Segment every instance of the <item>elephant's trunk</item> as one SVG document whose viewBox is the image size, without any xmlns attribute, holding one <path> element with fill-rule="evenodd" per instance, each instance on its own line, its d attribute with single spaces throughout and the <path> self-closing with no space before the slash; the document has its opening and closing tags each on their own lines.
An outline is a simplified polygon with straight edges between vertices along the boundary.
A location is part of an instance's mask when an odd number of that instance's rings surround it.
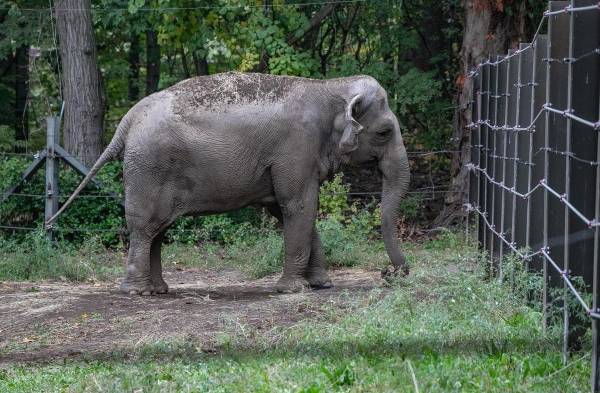
<svg viewBox="0 0 600 393">
<path fill-rule="evenodd" d="M 383 238 L 386 250 L 391 261 L 396 270 L 400 269 L 404 274 L 408 274 L 408 267 L 404 256 L 399 247 L 399 241 L 397 233 L 397 221 L 399 214 L 400 201 L 407 191 L 410 179 L 409 164 L 404 146 L 395 149 L 384 157 L 380 162 L 379 166 L 383 176 L 382 200 L 381 209 L 382 216 L 381 225 Z"/>
</svg>

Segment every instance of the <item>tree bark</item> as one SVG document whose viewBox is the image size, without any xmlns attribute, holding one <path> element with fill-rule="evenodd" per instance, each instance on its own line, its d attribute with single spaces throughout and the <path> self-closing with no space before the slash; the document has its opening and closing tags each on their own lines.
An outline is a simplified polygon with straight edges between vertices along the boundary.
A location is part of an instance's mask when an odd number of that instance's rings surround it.
<svg viewBox="0 0 600 393">
<path fill-rule="evenodd" d="M 65 104 L 63 141 L 65 149 L 75 156 L 79 157 L 82 162 L 89 167 L 97 160 L 103 149 L 102 140 L 104 113 L 104 104 L 100 74 L 97 64 L 97 54 L 91 16 L 90 0 L 55 0 L 55 8 L 63 77 L 63 91 Z"/>
<path fill-rule="evenodd" d="M 209 75 L 208 63 L 206 57 L 207 56 L 200 57 L 199 58 L 195 52 L 193 52 L 192 55 L 193 56 L 193 60 L 196 72 L 196 75 L 200 76 L 205 75 Z"/>
<path fill-rule="evenodd" d="M 465 166 L 470 160 L 470 131 L 465 128 L 472 120 L 471 112 L 472 108 L 471 103 L 473 92 L 472 80 L 467 77 L 471 69 L 490 55 L 505 54 L 509 48 L 517 46 L 520 40 L 524 39 L 525 33 L 524 29 L 527 10 L 525 6 L 517 1 L 475 0 L 463 0 L 465 18 L 463 40 L 460 55 L 461 74 L 457 78 L 456 83 L 458 92 L 455 99 L 457 106 L 454 118 L 453 147 L 458 152 L 453 154 L 451 169 L 451 184 L 440 213 L 433 223 L 434 227 L 448 226 L 463 218 L 465 213 L 463 206 L 468 200 L 469 173 Z M 513 4 L 511 13 L 504 13 L 504 3 L 509 3 Z"/>
<path fill-rule="evenodd" d="M 160 47 L 158 43 L 158 39 L 157 32 L 149 29 L 146 33 L 147 46 L 146 57 L 146 96 L 158 90 L 158 88 L 160 77 L 160 59 L 161 61 Z"/>
<path fill-rule="evenodd" d="M 139 34 L 133 33 L 131 37 L 130 48 L 128 56 L 129 69 L 128 82 L 128 97 L 129 101 L 137 101 L 139 97 L 139 79 L 140 57 L 140 49 Z"/>
<path fill-rule="evenodd" d="M 185 48 L 183 46 L 180 48 L 180 52 L 182 65 L 185 79 L 190 78 L 190 73 L 187 58 L 187 56 L 185 52 Z"/>
<path fill-rule="evenodd" d="M 17 48 L 15 56 L 15 105 L 14 109 L 15 131 L 15 140 L 20 141 L 27 140 L 29 132 L 28 125 L 27 99 L 28 93 L 29 67 L 29 45 L 23 45 Z"/>
</svg>

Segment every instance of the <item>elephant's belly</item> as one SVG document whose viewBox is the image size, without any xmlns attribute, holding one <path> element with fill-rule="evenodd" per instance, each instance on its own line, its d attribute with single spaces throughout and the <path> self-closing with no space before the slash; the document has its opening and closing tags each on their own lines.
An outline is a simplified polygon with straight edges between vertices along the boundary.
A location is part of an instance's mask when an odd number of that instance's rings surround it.
<svg viewBox="0 0 600 393">
<path fill-rule="evenodd" d="M 156 143 L 144 146 L 144 151 L 125 154 L 124 165 L 124 175 L 127 204 L 137 214 L 140 210 L 145 211 L 144 216 L 159 217 L 158 221 L 168 221 L 168 217 L 183 215 L 219 213 L 235 210 L 254 204 L 273 204 L 275 199 L 271 176 L 270 167 L 262 162 L 256 149 L 252 149 L 238 141 L 212 138 L 205 140 L 170 136 L 161 139 L 159 134 L 154 137 Z"/>
<path fill-rule="evenodd" d="M 260 174 L 246 173 L 238 173 L 238 176 L 231 177 L 227 176 L 200 176 L 195 183 L 197 184 L 189 194 L 189 202 L 186 214 L 200 214 L 221 213 L 239 209 L 251 205 L 266 205 L 275 203 L 276 200 L 271 182 L 270 173 L 267 169 Z"/>
</svg>

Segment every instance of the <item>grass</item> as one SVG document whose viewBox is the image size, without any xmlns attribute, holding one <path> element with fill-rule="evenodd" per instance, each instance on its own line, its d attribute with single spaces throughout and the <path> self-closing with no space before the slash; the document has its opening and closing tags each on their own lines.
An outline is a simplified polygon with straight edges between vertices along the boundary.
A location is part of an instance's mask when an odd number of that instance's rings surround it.
<svg viewBox="0 0 600 393">
<path fill-rule="evenodd" d="M 21 281 L 49 279 L 57 279 L 71 281 L 93 281 L 113 279 L 123 275 L 125 253 L 117 249 L 107 250 L 99 237 L 90 237 L 79 246 L 64 242 L 52 245 L 40 231 L 28 234 L 23 242 L 0 237 L 0 280 Z M 283 242 L 281 231 L 272 226 L 259 228 L 244 224 L 238 225 L 231 224 L 221 229 L 226 234 L 221 241 L 182 242 L 174 241 L 164 245 L 162 253 L 163 265 L 167 267 L 186 267 L 210 269 L 235 268 L 240 269 L 252 278 L 259 278 L 280 271 L 283 263 Z M 388 260 L 385 254 L 382 242 L 371 238 L 372 229 L 368 224 L 358 221 L 343 224 L 335 219 L 321 219 L 318 223 L 326 256 L 329 266 L 384 266 Z"/>
<path fill-rule="evenodd" d="M 567 368 L 562 363 L 560 345 L 560 325 L 542 333 L 540 311 L 525 305 L 522 294 L 537 286 L 538 281 L 524 273 L 515 274 L 513 285 L 485 279 L 484 266 L 475 250 L 460 236 L 448 233 L 435 240 L 405 246 L 412 269 L 411 276 L 394 281 L 389 289 L 376 289 L 365 296 L 344 295 L 344 309 L 335 303 L 322 305 L 318 317 L 306 320 L 290 328 L 279 328 L 265 332 L 234 324 L 218 338 L 214 351 L 207 352 L 202 343 L 193 340 L 163 342 L 114 352 L 99 359 L 71 360 L 53 364 L 11 365 L 0 369 L 0 392 L 70 391 L 81 392 L 308 392 L 574 392 L 589 391 L 590 361 L 588 352 L 575 353 Z M 183 246 L 168 246 L 164 254 L 167 261 L 193 265 L 195 260 L 181 261 Z M 372 245 L 364 248 L 377 261 L 383 251 Z M 525 285 L 514 293 L 510 286 Z"/>
</svg>

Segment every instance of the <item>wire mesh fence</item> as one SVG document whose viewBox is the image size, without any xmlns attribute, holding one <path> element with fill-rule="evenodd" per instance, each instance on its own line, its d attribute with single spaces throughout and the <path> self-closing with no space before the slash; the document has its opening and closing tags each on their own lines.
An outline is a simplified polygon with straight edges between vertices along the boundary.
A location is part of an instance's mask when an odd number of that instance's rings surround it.
<svg viewBox="0 0 600 393">
<path fill-rule="evenodd" d="M 524 43 L 504 56 L 494 56 L 477 66 L 469 76 L 473 84 L 473 104 L 471 131 L 470 198 L 466 210 L 477 215 L 479 245 L 490 254 L 490 273 L 504 279 L 503 262 L 508 255 L 522 259 L 530 269 L 543 271 L 543 324 L 547 328 L 552 301 L 550 287 L 562 287 L 563 361 L 568 362 L 570 348 L 578 342 L 581 330 L 575 317 L 577 312 L 566 299 L 570 294 L 591 319 L 593 340 L 592 347 L 592 391 L 600 391 L 600 333 L 599 329 L 600 273 L 599 267 L 600 195 L 600 99 L 600 2 L 587 0 L 551 1 L 531 43 Z M 582 277 L 592 294 L 591 304 L 587 301 L 583 290 L 574 285 L 574 277 Z"/>
</svg>

